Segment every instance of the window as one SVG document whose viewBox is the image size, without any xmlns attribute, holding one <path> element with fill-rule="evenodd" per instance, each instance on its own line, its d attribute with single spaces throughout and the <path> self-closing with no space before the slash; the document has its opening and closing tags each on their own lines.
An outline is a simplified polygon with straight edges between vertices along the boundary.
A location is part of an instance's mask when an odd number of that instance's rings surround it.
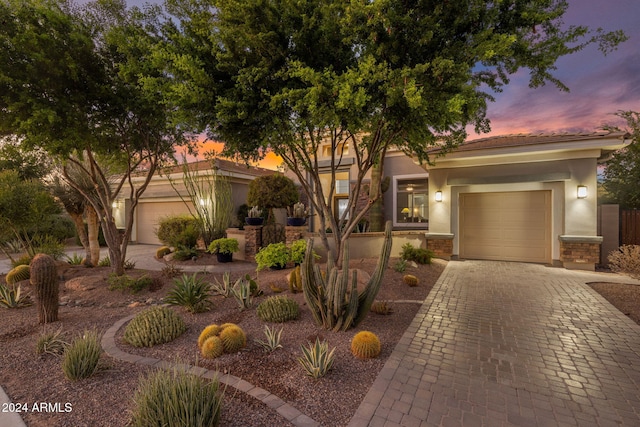
<svg viewBox="0 0 640 427">
<path fill-rule="evenodd" d="M 325 200 L 334 211 L 334 214 L 339 218 L 341 214 L 345 211 L 349 201 L 350 186 L 349 173 L 348 171 L 335 171 L 335 178 L 333 200 Z M 325 197 L 328 197 L 331 183 L 331 173 L 321 173 L 320 178 L 322 187 Z"/>
<path fill-rule="evenodd" d="M 335 154 L 336 158 L 339 158 L 340 156 L 344 156 L 349 154 L 349 148 L 347 143 L 339 143 L 336 147 Z M 332 152 L 332 148 L 331 144 L 327 144 L 322 146 L 322 156 L 325 157 L 331 157 L 333 153 Z"/>
<path fill-rule="evenodd" d="M 428 175 L 412 175 L 410 176 L 400 176 L 394 177 L 394 225 L 402 227 L 427 227 L 429 211 L 428 198 Z"/>
</svg>

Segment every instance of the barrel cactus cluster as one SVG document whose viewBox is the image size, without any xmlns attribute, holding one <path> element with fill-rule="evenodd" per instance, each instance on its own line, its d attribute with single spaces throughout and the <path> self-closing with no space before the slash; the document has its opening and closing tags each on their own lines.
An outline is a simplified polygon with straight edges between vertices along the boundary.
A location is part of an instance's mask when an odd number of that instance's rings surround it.
<svg viewBox="0 0 640 427">
<path fill-rule="evenodd" d="M 136 315 L 126 327 L 123 338 L 126 342 L 135 347 L 151 347 L 158 344 L 169 342 L 175 339 L 185 332 L 187 328 L 185 323 L 181 317 L 168 307 L 152 307 Z"/>
<path fill-rule="evenodd" d="M 237 325 L 232 323 L 226 323 L 221 325 L 212 324 L 204 328 L 198 339 L 198 346 L 203 357 L 211 359 L 219 357 L 224 353 L 235 353 L 246 346 L 246 335 L 242 329 Z"/>
</svg>

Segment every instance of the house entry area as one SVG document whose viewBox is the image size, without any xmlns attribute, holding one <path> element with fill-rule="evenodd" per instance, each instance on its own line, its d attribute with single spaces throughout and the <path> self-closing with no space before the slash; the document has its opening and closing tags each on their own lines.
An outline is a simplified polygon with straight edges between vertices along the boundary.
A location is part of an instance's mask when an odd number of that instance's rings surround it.
<svg viewBox="0 0 640 427">
<path fill-rule="evenodd" d="M 460 193 L 459 198 L 459 254 L 460 258 L 547 263 L 551 263 L 551 191 L 523 191 L 521 192 L 472 193 Z"/>
</svg>

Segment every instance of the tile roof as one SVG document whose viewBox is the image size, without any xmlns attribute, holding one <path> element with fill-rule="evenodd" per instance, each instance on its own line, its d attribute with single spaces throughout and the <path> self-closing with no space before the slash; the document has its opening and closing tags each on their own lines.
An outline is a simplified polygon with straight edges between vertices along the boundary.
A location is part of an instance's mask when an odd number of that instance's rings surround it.
<svg viewBox="0 0 640 427">
<path fill-rule="evenodd" d="M 540 134 L 515 134 L 482 138 L 465 142 L 455 149 L 454 152 L 459 152 L 499 148 L 539 145 L 594 140 L 606 138 L 610 138 L 621 139 L 625 136 L 624 132 L 599 131 L 590 133 L 562 133 Z M 439 149 L 433 149 L 434 153 L 439 151 Z"/>
<path fill-rule="evenodd" d="M 216 167 L 223 171 L 234 173 L 258 176 L 262 176 L 274 174 L 274 170 L 267 169 L 245 164 L 245 163 L 219 158 L 215 158 L 214 161 Z M 190 171 L 201 171 L 211 169 L 211 161 L 207 160 L 201 160 L 199 161 L 188 163 Z M 183 165 L 179 164 L 163 168 L 162 173 L 164 174 L 181 172 Z"/>
</svg>

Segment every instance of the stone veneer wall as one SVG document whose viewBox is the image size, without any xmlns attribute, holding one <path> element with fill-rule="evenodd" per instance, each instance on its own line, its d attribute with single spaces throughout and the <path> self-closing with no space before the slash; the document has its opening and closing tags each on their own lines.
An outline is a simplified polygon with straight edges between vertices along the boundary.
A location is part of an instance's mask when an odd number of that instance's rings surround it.
<svg viewBox="0 0 640 427">
<path fill-rule="evenodd" d="M 304 238 L 308 230 L 308 225 L 302 226 L 285 226 L 285 243 L 288 247 L 295 241 Z"/>
<path fill-rule="evenodd" d="M 262 226 L 256 226 L 244 225 L 245 237 L 245 259 L 248 261 L 255 261 L 255 254 L 258 252 L 262 245 Z"/>
<path fill-rule="evenodd" d="M 600 255 L 600 244 L 591 242 L 576 242 L 560 241 L 560 260 L 564 263 L 587 264 L 595 265 L 595 264 L 599 263 Z"/>
<path fill-rule="evenodd" d="M 453 252 L 453 239 L 431 239 L 427 238 L 426 245 L 428 250 L 432 250 L 437 258 L 447 259 L 451 259 Z"/>
</svg>

